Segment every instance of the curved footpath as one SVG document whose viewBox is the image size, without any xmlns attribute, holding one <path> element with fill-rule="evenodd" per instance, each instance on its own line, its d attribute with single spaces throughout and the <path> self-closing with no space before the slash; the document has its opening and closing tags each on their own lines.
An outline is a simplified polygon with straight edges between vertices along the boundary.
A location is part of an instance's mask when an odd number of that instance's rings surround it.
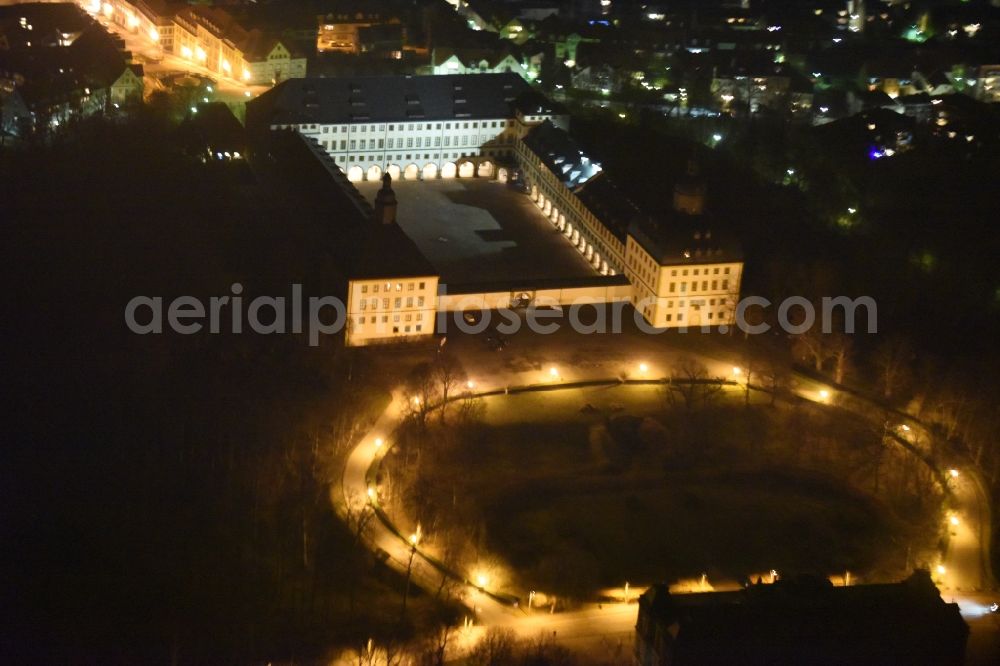
<svg viewBox="0 0 1000 666">
<path fill-rule="evenodd" d="M 551 633 L 554 639 L 572 649 L 605 650 L 608 655 L 631 653 L 637 608 L 631 604 L 591 604 L 579 610 L 551 614 L 545 609 L 526 610 L 500 591 L 480 588 L 448 569 L 398 531 L 380 507 L 373 479 L 379 462 L 392 443 L 393 434 L 402 421 L 405 396 L 395 393 L 388 407 L 348 456 L 342 477 L 340 502 L 336 502 L 339 515 L 346 520 L 346 502 L 369 502 L 377 514 L 366 534 L 366 541 L 376 555 L 405 576 L 412 555 L 411 583 L 433 593 L 446 575 L 459 585 L 458 596 L 470 610 L 469 624 L 474 626 L 460 635 L 452 646 L 456 654 L 470 645 L 485 626 L 508 626 L 523 638 Z M 939 585 L 946 600 L 958 602 L 973 627 L 973 641 L 976 637 L 976 619 L 985 617 L 993 582 L 989 567 L 989 506 L 981 484 L 972 470 L 960 469 L 955 477 L 946 470 L 937 472 L 951 492 L 952 512 L 959 524 L 952 526 L 948 551 L 940 564 L 945 567 Z M 539 372 L 503 373 L 490 381 L 478 379 L 475 395 L 495 395 L 500 393 L 560 389 L 576 386 L 602 384 L 617 385 L 623 381 L 618 377 L 610 377 L 598 367 L 589 371 L 563 370 L 550 382 L 538 382 Z M 835 393 L 838 389 L 813 379 L 801 378 L 797 394 L 808 401 L 826 402 L 826 392 Z M 732 367 L 706 358 L 711 370 L 724 370 L 717 376 L 727 376 Z M 919 456 L 907 439 L 896 435 L 894 440 Z M 910 429 L 915 435 L 923 426 L 910 420 Z M 627 383 L 655 383 L 650 380 L 631 380 Z M 924 458 L 933 470 L 935 464 Z"/>
</svg>

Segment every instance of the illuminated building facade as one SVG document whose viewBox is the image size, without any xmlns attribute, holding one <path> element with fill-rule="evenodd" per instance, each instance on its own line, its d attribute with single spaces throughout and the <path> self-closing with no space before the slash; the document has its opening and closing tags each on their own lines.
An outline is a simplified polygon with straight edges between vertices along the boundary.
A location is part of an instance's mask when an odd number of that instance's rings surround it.
<svg viewBox="0 0 1000 666">
<path fill-rule="evenodd" d="M 151 0 L 78 0 L 79 4 L 92 15 L 99 16 L 151 41 L 158 44 L 165 54 L 174 55 L 201 66 L 219 76 L 250 84 L 271 84 L 284 79 L 305 76 L 307 59 L 293 56 L 290 50 L 278 40 L 267 40 L 259 30 L 244 30 L 233 17 L 223 10 L 205 6 L 186 6 L 175 12 L 162 3 Z"/>
<path fill-rule="evenodd" d="M 364 344 L 433 333 L 433 313 L 465 308 L 462 303 L 482 303 L 484 307 L 506 307 L 512 302 L 510 290 L 484 294 L 438 295 L 438 275 L 423 262 L 408 259 L 409 269 L 377 259 L 384 255 L 408 257 L 419 252 L 395 223 L 395 198 L 384 178 L 411 180 L 476 177 L 505 179 L 516 171 L 538 209 L 593 268 L 593 279 L 576 289 L 549 293 L 554 304 L 568 304 L 581 295 L 599 302 L 630 301 L 652 326 L 663 328 L 732 326 L 744 267 L 739 246 L 713 224 L 705 209 L 705 188 L 694 167 L 676 184 L 672 210 L 653 216 L 645 215 L 620 192 L 596 161 L 587 156 L 564 129 L 568 119 L 561 107 L 546 100 L 515 74 L 483 75 L 369 77 L 286 81 L 248 104 L 247 125 L 252 132 L 292 130 L 300 134 L 334 179 L 360 199 L 352 182 L 384 180 L 371 216 L 382 238 L 363 274 L 352 277 L 348 294 L 348 316 L 351 322 L 348 344 Z M 525 293 L 541 294 L 545 288 L 520 285 Z M 368 265 L 382 268 L 370 274 Z"/>
</svg>

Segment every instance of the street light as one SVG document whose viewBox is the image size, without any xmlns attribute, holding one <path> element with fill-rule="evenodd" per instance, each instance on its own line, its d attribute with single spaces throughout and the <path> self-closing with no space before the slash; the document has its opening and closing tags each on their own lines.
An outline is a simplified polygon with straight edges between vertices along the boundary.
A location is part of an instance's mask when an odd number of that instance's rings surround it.
<svg viewBox="0 0 1000 666">
<path fill-rule="evenodd" d="M 949 470 L 949 475 L 953 478 L 957 478 L 959 475 L 959 470 L 953 468 Z"/>
<path fill-rule="evenodd" d="M 738 377 L 742 374 L 742 370 L 740 367 L 734 366 L 732 369 L 732 374 L 737 377 Z"/>
<path fill-rule="evenodd" d="M 554 366 L 552 366 L 549 370 L 549 375 L 554 379 L 559 377 L 559 373 L 558 369 Z"/>
<path fill-rule="evenodd" d="M 376 437 L 374 441 L 374 446 L 377 450 L 379 448 L 383 445 L 384 441 L 383 438 L 379 437 Z"/>
<path fill-rule="evenodd" d="M 830 397 L 830 392 L 825 389 L 821 389 L 818 394 L 821 400 L 825 401 L 829 399 Z"/>
<path fill-rule="evenodd" d="M 476 577 L 477 588 L 483 588 L 487 585 L 488 581 L 488 577 L 483 573 L 479 573 Z"/>
<path fill-rule="evenodd" d="M 936 570 L 939 575 L 945 575 L 947 571 L 946 567 L 944 565 L 940 564 L 936 566 Z"/>
<path fill-rule="evenodd" d="M 649 371 L 649 367 L 646 362 L 641 362 L 638 367 L 640 373 L 645 374 Z"/>
<path fill-rule="evenodd" d="M 469 379 L 466 383 L 466 385 L 467 389 L 471 390 L 475 388 L 476 384 L 473 380 Z"/>
</svg>

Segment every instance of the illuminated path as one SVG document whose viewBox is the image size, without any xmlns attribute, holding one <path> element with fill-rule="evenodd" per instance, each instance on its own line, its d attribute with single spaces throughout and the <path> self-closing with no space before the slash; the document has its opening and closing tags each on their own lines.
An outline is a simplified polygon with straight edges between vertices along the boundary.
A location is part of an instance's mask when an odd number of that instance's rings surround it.
<svg viewBox="0 0 1000 666">
<path fill-rule="evenodd" d="M 457 596 L 469 609 L 475 628 L 461 632 L 452 647 L 456 655 L 473 644 L 485 626 L 509 627 L 522 637 L 548 635 L 569 648 L 581 650 L 602 650 L 608 655 L 631 654 L 637 610 L 635 604 L 588 604 L 579 610 L 550 614 L 547 609 L 528 610 L 503 599 L 500 590 L 480 589 L 464 580 L 459 572 L 453 577 L 461 583 Z M 985 612 L 992 598 L 982 591 L 993 587 L 985 546 L 988 542 L 989 508 L 979 482 L 971 471 L 961 470 L 946 481 L 953 494 L 952 513 L 958 523 L 951 526 L 952 535 L 947 552 L 941 563 L 945 570 L 935 574 L 945 600 L 958 602 L 973 631 L 969 651 L 976 651 L 977 632 L 987 634 L 987 654 L 995 654 L 994 617 Z M 369 432 L 349 454 L 342 478 L 342 498 L 334 498 L 340 515 L 346 519 L 344 507 L 347 502 L 368 502 L 371 487 L 376 507 L 378 503 L 373 474 L 381 455 L 391 446 L 391 439 L 402 418 L 404 396 L 397 394 Z M 365 536 L 371 548 L 404 576 L 412 553 L 412 584 L 433 593 L 441 584 L 443 572 L 418 545 L 414 553 L 406 535 L 400 534 L 384 513 L 379 512 Z M 620 377 L 608 377 L 607 368 L 595 367 L 588 371 L 561 366 L 553 375 L 548 368 L 520 373 L 506 372 L 491 374 L 493 381 L 477 378 L 476 395 L 486 395 L 509 390 L 538 390 L 584 382 L 619 384 Z M 798 376 L 798 396 L 817 403 L 828 403 L 837 389 L 823 383 Z M 727 377 L 734 366 L 701 356 L 713 375 Z M 928 436 L 919 424 L 910 421 L 910 436 Z M 991 663 L 972 658 L 969 663 Z"/>
</svg>

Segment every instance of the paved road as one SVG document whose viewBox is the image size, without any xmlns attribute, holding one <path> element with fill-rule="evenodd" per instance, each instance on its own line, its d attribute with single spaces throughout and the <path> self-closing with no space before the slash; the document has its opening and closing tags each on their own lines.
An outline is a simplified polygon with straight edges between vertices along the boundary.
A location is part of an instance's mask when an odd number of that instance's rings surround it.
<svg viewBox="0 0 1000 666">
<path fill-rule="evenodd" d="M 635 604 L 590 605 L 576 611 L 551 613 L 543 609 L 527 610 L 500 601 L 467 583 L 458 594 L 472 611 L 475 627 L 462 632 L 455 649 L 464 649 L 474 642 L 485 626 L 511 627 L 522 638 L 546 634 L 570 648 L 614 656 L 620 649 L 631 650 L 636 612 Z M 986 612 L 992 596 L 974 591 L 992 585 L 984 565 L 980 519 L 986 520 L 984 498 L 972 475 L 961 471 L 950 481 L 955 497 L 953 534 L 949 549 L 943 561 L 944 573 L 938 575 L 944 599 L 958 602 L 974 633 L 970 641 L 970 664 L 990 663 L 1000 651 L 997 616 Z M 469 337 L 449 341 L 466 361 L 479 393 L 522 385 L 550 385 L 568 382 L 616 378 L 624 372 L 640 377 L 639 365 L 644 362 L 649 377 L 661 376 L 683 350 L 665 348 L 661 343 L 655 348 L 630 348 L 629 357 L 611 357 L 605 362 L 590 360 L 581 362 L 578 353 L 572 357 L 560 353 L 559 337 L 552 338 L 550 362 L 540 358 L 512 363 L 508 357 L 470 346 Z M 368 498 L 367 472 L 378 456 L 382 455 L 401 416 L 404 397 L 395 394 L 392 402 L 370 431 L 350 454 L 343 474 L 342 487 L 345 497 Z M 415 551 L 385 524 L 376 520 L 369 538 L 373 548 L 385 550 L 395 568 L 404 573 L 413 553 L 413 583 L 431 591 L 441 583 L 441 572 L 425 559 L 419 546 Z M 804 398 L 821 403 L 838 399 L 833 387 L 799 377 L 797 393 Z M 715 376 L 732 377 L 733 364 L 710 353 L 694 353 Z M 475 372 L 469 364 L 469 359 L 475 359 Z"/>
</svg>

